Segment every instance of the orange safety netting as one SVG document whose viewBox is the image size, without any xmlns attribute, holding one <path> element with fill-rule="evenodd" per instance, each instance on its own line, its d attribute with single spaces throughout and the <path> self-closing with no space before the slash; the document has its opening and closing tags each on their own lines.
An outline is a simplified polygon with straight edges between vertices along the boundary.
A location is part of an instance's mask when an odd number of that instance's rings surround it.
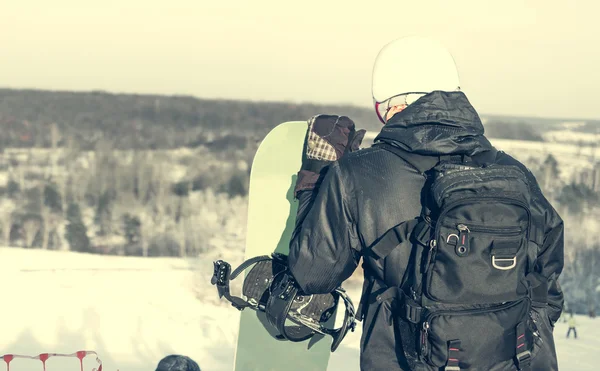
<svg viewBox="0 0 600 371">
<path fill-rule="evenodd" d="M 43 370 L 46 371 L 46 362 L 49 358 L 54 357 L 75 357 L 79 359 L 80 367 L 80 371 L 88 371 L 83 369 L 83 360 L 86 356 L 91 355 L 95 355 L 98 363 L 98 368 L 94 368 L 90 371 L 102 371 L 102 363 L 98 356 L 97 352 L 91 351 L 80 351 L 70 354 L 48 353 L 44 353 L 34 356 L 30 356 L 11 354 L 6 354 L 0 357 L 7 365 L 7 371 L 10 371 L 10 362 L 17 358 L 36 359 L 41 361 L 43 366 Z"/>
</svg>

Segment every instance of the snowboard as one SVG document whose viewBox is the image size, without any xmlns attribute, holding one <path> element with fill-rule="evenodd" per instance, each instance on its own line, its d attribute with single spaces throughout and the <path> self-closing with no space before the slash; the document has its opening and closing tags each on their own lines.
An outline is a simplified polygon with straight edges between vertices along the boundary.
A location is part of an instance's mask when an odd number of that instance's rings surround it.
<svg viewBox="0 0 600 371">
<path fill-rule="evenodd" d="M 260 144 L 253 161 L 250 175 L 248 213 L 245 260 L 260 255 L 270 255 L 275 252 L 289 255 L 289 244 L 295 225 L 298 202 L 294 197 L 294 189 L 297 173 L 301 168 L 303 146 L 308 127 L 308 121 L 294 121 L 280 124 L 271 131 Z M 277 340 L 269 328 L 267 320 L 263 312 L 246 309 L 241 312 L 238 339 L 234 359 L 234 371 L 277 371 L 286 370 L 323 371 L 327 370 L 333 338 L 316 334 L 311 339 L 301 342 L 292 342 L 285 340 Z M 333 324 L 338 313 L 335 313 L 327 325 Z M 251 269 L 247 269 L 238 279 L 243 279 Z"/>
</svg>

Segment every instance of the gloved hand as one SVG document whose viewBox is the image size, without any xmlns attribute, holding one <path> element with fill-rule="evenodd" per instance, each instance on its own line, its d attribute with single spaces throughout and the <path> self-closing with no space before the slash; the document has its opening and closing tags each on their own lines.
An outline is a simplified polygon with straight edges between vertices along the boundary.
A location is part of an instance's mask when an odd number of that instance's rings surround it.
<svg viewBox="0 0 600 371">
<path fill-rule="evenodd" d="M 319 180 L 324 173 L 329 164 L 340 159 L 346 153 L 358 150 L 366 132 L 367 131 L 363 129 L 356 131 L 354 122 L 346 116 L 329 115 L 320 114 L 315 116 L 308 121 L 308 128 L 303 150 L 301 171 L 299 171 L 294 192 L 295 196 L 301 191 L 314 189 Z"/>
</svg>

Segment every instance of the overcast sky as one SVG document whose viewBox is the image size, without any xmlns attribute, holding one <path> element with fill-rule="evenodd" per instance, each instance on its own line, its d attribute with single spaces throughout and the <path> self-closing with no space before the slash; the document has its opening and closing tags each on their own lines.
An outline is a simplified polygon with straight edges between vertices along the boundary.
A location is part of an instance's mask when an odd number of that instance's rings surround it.
<svg viewBox="0 0 600 371">
<path fill-rule="evenodd" d="M 464 91 L 481 114 L 490 113 L 552 117 L 600 118 L 600 99 L 597 93 L 600 82 L 600 4 L 596 1 L 512 0 L 494 1 L 472 0 L 387 1 L 349 1 L 305 0 L 300 1 L 228 0 L 106 0 L 100 1 L 64 0 L 0 0 L 0 86 L 65 90 L 87 90 L 98 89 L 116 92 L 183 94 L 201 97 L 327 103 L 347 103 L 364 106 L 371 106 L 371 75 L 373 61 L 380 47 L 393 39 L 409 34 L 421 34 L 436 37 L 448 46 L 457 61 Z"/>
</svg>

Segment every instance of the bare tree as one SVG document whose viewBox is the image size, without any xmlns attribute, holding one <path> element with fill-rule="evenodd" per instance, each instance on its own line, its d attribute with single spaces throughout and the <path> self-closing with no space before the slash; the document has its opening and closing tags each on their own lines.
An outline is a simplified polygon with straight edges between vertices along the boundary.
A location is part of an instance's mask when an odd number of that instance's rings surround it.
<svg viewBox="0 0 600 371">
<path fill-rule="evenodd" d="M 10 236 L 13 223 L 13 219 L 12 212 L 4 212 L 1 217 L 0 222 L 2 223 L 2 227 L 3 241 L 4 246 L 10 246 L 11 242 Z"/>
<path fill-rule="evenodd" d="M 186 250 L 187 244 L 186 231 L 187 227 L 186 223 L 187 217 L 182 216 L 179 221 L 178 225 L 179 245 L 180 250 L 179 253 L 180 257 L 186 257 Z"/>
<path fill-rule="evenodd" d="M 60 141 L 61 137 L 58 127 L 56 123 L 51 123 L 51 146 L 52 150 L 51 154 L 52 160 L 52 176 L 56 178 L 57 172 L 58 150 L 58 142 Z"/>
<path fill-rule="evenodd" d="M 0 200 L 0 222 L 2 230 L 3 240 L 3 246 L 10 246 L 11 242 L 10 239 L 10 235 L 13 224 L 14 219 L 13 214 L 16 208 L 15 202 L 12 199 L 4 198 Z"/>
<path fill-rule="evenodd" d="M 11 242 L 10 238 L 12 226 L 12 214 L 10 213 L 6 213 L 2 215 L 1 223 L 2 223 L 3 242 L 4 246 L 10 246 L 10 242 Z"/>
<path fill-rule="evenodd" d="M 150 223 L 151 221 L 147 214 L 146 214 L 143 209 L 138 213 L 138 217 L 140 221 L 140 243 L 142 250 L 142 256 L 147 258 L 148 254 L 148 242 L 150 235 Z"/>
<path fill-rule="evenodd" d="M 115 169 L 118 165 L 117 156 L 114 149 L 112 140 L 103 137 L 96 144 L 94 155 L 94 161 L 91 162 L 94 166 L 91 172 L 95 176 L 95 181 L 91 185 L 93 189 L 93 193 L 99 196 L 106 192 L 109 189 L 114 187 Z"/>
<path fill-rule="evenodd" d="M 47 249 L 49 242 L 51 233 L 55 231 L 58 226 L 59 222 L 59 218 L 56 214 L 52 213 L 50 209 L 43 206 L 41 214 L 43 224 L 42 233 L 42 249 Z"/>
<path fill-rule="evenodd" d="M 36 218 L 27 218 L 23 223 L 22 228 L 24 233 L 25 243 L 25 247 L 29 248 L 33 246 L 34 241 L 41 228 L 41 221 Z"/>
<path fill-rule="evenodd" d="M 189 220 L 191 215 L 191 211 L 189 195 L 192 190 L 192 184 L 190 181 L 188 184 L 188 191 L 186 192 L 186 196 L 181 197 L 177 197 L 178 205 L 178 215 L 176 215 L 177 225 L 178 223 L 178 229 L 180 248 L 180 257 L 186 257 L 187 237 L 187 230 L 189 226 Z"/>
<path fill-rule="evenodd" d="M 143 203 L 147 198 L 152 187 L 153 174 L 152 155 L 149 151 L 138 151 L 136 150 L 134 154 L 134 180 L 135 188 L 137 191 L 137 199 Z"/>
</svg>

